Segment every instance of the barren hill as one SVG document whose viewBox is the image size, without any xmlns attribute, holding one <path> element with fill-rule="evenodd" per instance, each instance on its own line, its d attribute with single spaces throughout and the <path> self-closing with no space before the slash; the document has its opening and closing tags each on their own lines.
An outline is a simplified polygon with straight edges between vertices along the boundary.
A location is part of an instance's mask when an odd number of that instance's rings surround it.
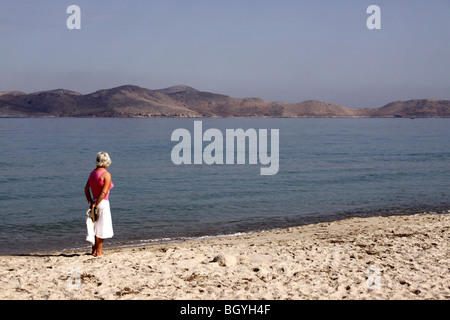
<svg viewBox="0 0 450 320">
<path fill-rule="evenodd" d="M 450 100 L 435 100 L 429 99 L 392 102 L 380 108 L 370 109 L 353 109 L 338 105 L 315 100 L 306 101 L 294 104 L 278 102 L 270 102 L 257 98 L 236 98 L 225 95 L 201 91 L 184 85 L 180 85 L 158 90 L 152 90 L 132 85 L 126 85 L 109 89 L 99 90 L 89 94 L 81 94 L 73 91 L 62 89 L 43 91 L 27 94 L 17 91 L 10 91 L 0 92 L 0 117 L 450 117 Z"/>
<path fill-rule="evenodd" d="M 369 116 L 376 117 L 426 117 L 450 117 L 450 100 L 424 99 L 417 99 L 419 100 L 399 101 L 390 103 L 383 107 L 372 110 Z"/>
</svg>

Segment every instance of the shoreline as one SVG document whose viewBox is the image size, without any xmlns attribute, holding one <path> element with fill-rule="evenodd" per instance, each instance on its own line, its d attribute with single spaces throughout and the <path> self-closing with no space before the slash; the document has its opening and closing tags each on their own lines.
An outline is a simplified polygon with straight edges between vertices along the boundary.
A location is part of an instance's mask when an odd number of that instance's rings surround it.
<svg viewBox="0 0 450 320">
<path fill-rule="evenodd" d="M 130 248 L 180 242 L 219 238 L 253 234 L 257 233 L 268 232 L 311 225 L 315 225 L 321 223 L 329 223 L 356 218 L 392 217 L 399 216 L 433 215 L 450 214 L 450 207 L 441 205 L 432 207 L 406 208 L 389 209 L 365 212 L 343 212 L 328 216 L 321 216 L 320 218 L 312 217 L 304 217 L 299 221 L 295 219 L 289 222 L 279 223 L 275 223 L 277 226 L 268 227 L 246 228 L 242 230 L 230 233 L 205 234 L 196 236 L 182 235 L 169 238 L 142 239 L 138 240 L 123 240 L 115 243 L 114 239 L 109 239 L 105 246 L 110 249 L 115 249 Z M 85 246 L 80 246 L 61 248 L 44 249 L 26 252 L 16 252 L 0 254 L 0 257 L 5 256 L 23 256 L 34 255 L 79 253 L 88 252 L 91 246 L 86 243 Z"/>
<path fill-rule="evenodd" d="M 381 217 L 355 218 L 251 233 L 115 248 L 105 246 L 103 257 L 93 257 L 85 251 L 43 253 L 0 256 L 0 299 L 48 299 L 52 300 L 83 299 L 115 300 L 120 299 L 246 300 L 361 299 L 450 299 L 450 214 L 444 213 Z"/>
</svg>

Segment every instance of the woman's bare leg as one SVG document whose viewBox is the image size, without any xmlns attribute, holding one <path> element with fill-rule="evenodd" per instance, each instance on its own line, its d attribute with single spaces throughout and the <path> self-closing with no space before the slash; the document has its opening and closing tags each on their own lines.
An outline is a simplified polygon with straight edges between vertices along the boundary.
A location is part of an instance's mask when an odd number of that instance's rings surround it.
<svg viewBox="0 0 450 320">
<path fill-rule="evenodd" d="M 104 239 L 103 239 L 96 237 L 95 238 L 95 248 L 93 254 L 95 256 L 99 256 L 104 255 L 102 251 Z"/>
</svg>

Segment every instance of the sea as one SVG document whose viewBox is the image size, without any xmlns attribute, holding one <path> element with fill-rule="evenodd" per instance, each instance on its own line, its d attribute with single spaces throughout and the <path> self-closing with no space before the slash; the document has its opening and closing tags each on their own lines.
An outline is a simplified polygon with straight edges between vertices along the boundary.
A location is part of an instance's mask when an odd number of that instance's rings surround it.
<svg viewBox="0 0 450 320">
<path fill-rule="evenodd" d="M 0 124 L 0 255 L 58 251 L 91 250 L 86 240 L 86 212 L 88 205 L 83 191 L 90 172 L 95 168 L 97 151 L 107 151 L 113 161 L 109 169 L 115 187 L 109 192 L 115 237 L 105 240 L 105 248 L 129 246 L 244 233 L 357 217 L 421 214 L 425 213 L 448 214 L 450 210 L 450 119 L 360 118 L 125 118 L 2 118 Z M 273 175 L 260 175 L 261 164 L 185 164 L 175 165 L 170 155 L 177 142 L 170 139 L 174 130 L 182 128 L 194 134 L 194 121 L 201 121 L 203 130 L 214 128 L 225 134 L 227 129 L 279 130 L 279 171 Z M 202 149 L 210 143 L 203 142 Z"/>
</svg>

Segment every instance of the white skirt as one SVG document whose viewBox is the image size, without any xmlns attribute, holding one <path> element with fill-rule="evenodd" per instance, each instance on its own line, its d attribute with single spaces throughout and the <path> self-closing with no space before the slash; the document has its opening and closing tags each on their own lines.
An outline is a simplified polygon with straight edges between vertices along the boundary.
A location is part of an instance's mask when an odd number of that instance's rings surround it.
<svg viewBox="0 0 450 320">
<path fill-rule="evenodd" d="M 97 205 L 98 211 L 98 219 L 94 224 L 94 228 L 95 236 L 102 239 L 112 238 L 114 234 L 113 231 L 112 220 L 110 208 L 110 204 L 108 200 L 102 200 L 98 206 Z"/>
</svg>

